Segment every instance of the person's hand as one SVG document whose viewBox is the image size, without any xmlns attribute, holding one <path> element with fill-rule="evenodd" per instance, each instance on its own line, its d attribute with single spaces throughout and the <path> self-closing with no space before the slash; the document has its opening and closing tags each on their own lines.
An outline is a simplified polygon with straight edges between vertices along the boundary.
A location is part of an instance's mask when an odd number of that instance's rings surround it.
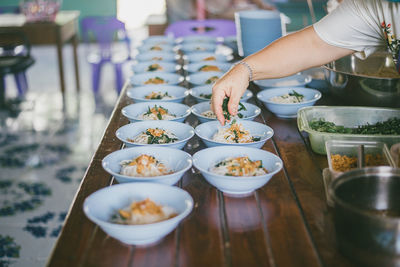
<svg viewBox="0 0 400 267">
<path fill-rule="evenodd" d="M 228 111 L 231 115 L 235 116 L 238 111 L 238 107 L 241 97 L 247 88 L 249 84 L 249 73 L 246 67 L 240 64 L 235 65 L 229 72 L 225 73 L 214 85 L 212 89 L 212 97 L 211 101 L 212 109 L 216 115 L 219 122 L 223 125 L 225 124 L 225 119 L 223 114 L 222 105 L 223 101 L 225 97 L 230 97 L 228 104 Z"/>
</svg>

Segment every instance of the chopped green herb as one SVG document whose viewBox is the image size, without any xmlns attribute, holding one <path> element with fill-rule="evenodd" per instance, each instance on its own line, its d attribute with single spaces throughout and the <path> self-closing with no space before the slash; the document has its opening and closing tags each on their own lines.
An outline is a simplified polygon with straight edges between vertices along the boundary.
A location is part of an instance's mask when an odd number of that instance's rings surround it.
<svg viewBox="0 0 400 267">
<path fill-rule="evenodd" d="M 223 101 L 222 107 L 224 118 L 228 121 L 230 121 L 231 117 L 231 115 L 228 110 L 229 97 L 226 97 Z M 246 111 L 246 110 L 245 106 L 241 103 L 239 101 L 239 107 L 238 111 L 237 115 L 239 118 L 243 118 L 243 113 L 242 115 L 239 111 L 243 111 L 242 110 Z"/>
<path fill-rule="evenodd" d="M 334 124 L 333 122 L 325 121 L 324 119 L 312 120 L 309 125 L 313 130 L 321 132 L 336 133 L 350 134 L 373 135 L 400 135 L 400 118 L 391 118 L 383 122 L 377 122 L 376 124 L 372 124 L 360 125 L 354 128 L 350 128 L 343 126 Z"/>
</svg>

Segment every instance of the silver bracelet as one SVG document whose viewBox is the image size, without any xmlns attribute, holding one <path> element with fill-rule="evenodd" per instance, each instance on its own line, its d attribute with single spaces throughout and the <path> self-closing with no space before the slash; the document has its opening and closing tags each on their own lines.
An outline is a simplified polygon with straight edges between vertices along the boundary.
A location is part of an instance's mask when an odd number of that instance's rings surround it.
<svg viewBox="0 0 400 267">
<path fill-rule="evenodd" d="M 244 66 L 248 69 L 249 75 L 249 82 L 252 81 L 253 77 L 253 71 L 249 64 L 248 63 L 244 61 L 241 61 L 236 64 L 240 64 Z"/>
</svg>

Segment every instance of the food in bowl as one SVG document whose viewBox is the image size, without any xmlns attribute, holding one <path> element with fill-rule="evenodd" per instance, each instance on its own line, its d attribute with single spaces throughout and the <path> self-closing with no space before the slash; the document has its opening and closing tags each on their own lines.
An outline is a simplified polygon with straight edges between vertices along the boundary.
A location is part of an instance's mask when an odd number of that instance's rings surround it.
<svg viewBox="0 0 400 267">
<path fill-rule="evenodd" d="M 309 124 L 311 129 L 320 132 L 337 133 L 350 134 L 373 135 L 400 135 L 400 118 L 394 117 L 382 122 L 378 122 L 374 124 L 359 125 L 355 128 L 351 128 L 345 127 L 341 125 L 337 125 L 332 122 L 326 121 L 322 118 L 318 119 L 313 119 Z"/>
<path fill-rule="evenodd" d="M 210 56 L 202 59 L 204 60 L 202 61 L 216 61 L 217 60 L 215 56 Z"/>
<path fill-rule="evenodd" d="M 138 225 L 154 223 L 166 220 L 174 217 L 178 215 L 176 211 L 171 207 L 167 206 L 163 206 L 156 203 L 149 198 L 144 199 L 146 200 L 138 201 L 134 201 L 128 206 L 122 209 L 119 209 L 117 213 L 112 216 L 111 221 L 113 223 L 129 225 Z"/>
<path fill-rule="evenodd" d="M 278 103 L 290 104 L 295 103 L 300 103 L 304 101 L 304 95 L 298 93 L 294 90 L 291 92 L 289 92 L 283 95 L 277 96 L 275 96 L 271 98 L 270 99 L 271 102 Z"/>
<path fill-rule="evenodd" d="M 132 139 L 126 139 L 129 141 L 138 144 L 162 144 L 173 143 L 179 140 L 177 136 L 173 133 L 167 130 L 165 130 L 158 128 L 148 128 L 140 134 L 135 137 Z"/>
<path fill-rule="evenodd" d="M 168 109 L 166 109 L 161 106 L 156 105 L 152 108 L 148 107 L 148 109 L 146 112 L 139 116 L 140 119 L 145 120 L 170 120 L 176 118 L 176 115 L 168 113 Z"/>
<path fill-rule="evenodd" d="M 163 68 L 160 64 L 156 63 L 149 65 L 147 69 L 147 71 L 159 71 L 163 70 Z"/>
<path fill-rule="evenodd" d="M 218 66 L 212 65 L 205 65 L 201 66 L 198 70 L 199 71 L 207 72 L 208 71 L 222 71 Z"/>
<path fill-rule="evenodd" d="M 151 78 L 144 82 L 144 84 L 165 84 L 168 82 L 163 79 L 159 77 L 153 77 L 155 78 Z"/>
<path fill-rule="evenodd" d="M 211 99 L 212 95 L 213 94 L 206 94 L 202 93 L 198 95 L 200 96 L 198 97 L 201 97 L 207 99 Z"/>
<path fill-rule="evenodd" d="M 259 176 L 267 174 L 268 172 L 263 166 L 261 160 L 253 161 L 247 156 L 240 157 L 229 157 L 216 164 L 210 168 L 210 172 L 220 175 L 227 176 Z"/>
<path fill-rule="evenodd" d="M 357 164 L 358 160 L 356 156 L 351 156 L 336 154 L 331 154 L 331 161 L 332 167 L 334 171 L 343 172 L 351 170 L 357 168 Z M 365 166 L 369 167 L 378 166 L 383 166 L 388 165 L 385 160 L 383 156 L 380 154 L 365 154 Z"/>
<path fill-rule="evenodd" d="M 224 127 L 219 129 L 214 135 L 212 139 L 213 141 L 225 143 L 249 143 L 259 141 L 262 139 L 260 137 L 252 136 L 249 131 L 245 130 L 242 124 L 241 123 L 237 123 L 234 119 L 229 127 Z"/>
<path fill-rule="evenodd" d="M 223 102 L 223 104 L 222 106 L 224 118 L 228 121 L 232 120 L 231 119 L 231 115 L 228 110 L 228 107 L 229 97 L 226 97 Z M 208 110 L 201 113 L 202 116 L 212 119 L 216 119 L 216 117 L 215 113 L 211 110 Z M 246 111 L 246 107 L 240 102 L 239 103 L 239 107 L 237 115 L 237 117 L 242 118 L 244 117 L 242 113 L 238 112 L 243 110 Z"/>
<path fill-rule="evenodd" d="M 153 51 L 162 51 L 163 49 L 161 46 L 157 45 L 150 47 L 150 50 Z"/>
<path fill-rule="evenodd" d="M 171 99 L 175 98 L 167 93 L 169 92 L 154 92 L 154 91 L 149 94 L 145 96 L 145 99 L 156 100 L 161 100 Z"/>
<path fill-rule="evenodd" d="M 205 84 L 212 84 L 216 82 L 219 78 L 219 76 L 213 76 L 209 78 L 205 81 Z"/>
<path fill-rule="evenodd" d="M 166 165 L 162 163 L 153 156 L 143 154 L 131 160 L 124 160 L 120 163 L 121 167 L 120 174 L 127 176 L 138 177 L 152 177 L 166 175 L 173 173 Z"/>
</svg>

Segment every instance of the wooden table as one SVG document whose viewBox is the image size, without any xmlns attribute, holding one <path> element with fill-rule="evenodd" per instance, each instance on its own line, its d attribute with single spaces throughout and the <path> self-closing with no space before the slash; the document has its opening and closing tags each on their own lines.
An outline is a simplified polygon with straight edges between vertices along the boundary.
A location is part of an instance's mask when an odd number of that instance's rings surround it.
<svg viewBox="0 0 400 267">
<path fill-rule="evenodd" d="M 43 45 L 47 44 L 56 45 L 58 61 L 58 65 L 60 81 L 60 87 L 64 101 L 64 97 L 66 86 L 65 87 L 64 66 L 62 48 L 65 43 L 70 41 L 72 44 L 76 83 L 78 93 L 80 89 L 79 71 L 77 54 L 78 36 L 78 31 L 77 24 L 80 11 L 59 11 L 54 22 L 45 22 L 25 23 L 20 26 L 4 26 L 0 25 L 0 30 L 5 29 L 15 31 L 21 31 L 25 34 L 32 45 Z"/>
<path fill-rule="evenodd" d="M 351 266 L 336 248 L 331 208 L 327 208 L 322 177 L 322 170 L 327 167 L 326 156 L 321 156 L 312 152 L 307 137 L 298 131 L 296 120 L 279 119 L 264 109 L 257 121 L 265 122 L 275 130 L 274 137 L 265 144 L 263 148 L 280 156 L 284 163 L 284 168 L 263 187 L 246 198 L 233 198 L 225 195 L 206 182 L 200 173 L 194 170 L 188 171 L 178 185 L 189 192 L 195 201 L 194 209 L 178 228 L 156 245 L 147 247 L 138 247 L 126 245 L 108 236 L 98 227 L 86 218 L 82 209 L 84 199 L 93 192 L 114 183 L 112 177 L 102 169 L 101 162 L 106 155 L 121 148 L 121 143 L 115 136 L 115 131 L 129 121 L 121 115 L 121 108 L 132 103 L 126 96 L 126 86 L 122 92 L 98 149 L 93 158 L 77 193 L 65 224 L 49 262 L 49 266 L 59 267 L 66 266 L 208 266 Z"/>
</svg>

